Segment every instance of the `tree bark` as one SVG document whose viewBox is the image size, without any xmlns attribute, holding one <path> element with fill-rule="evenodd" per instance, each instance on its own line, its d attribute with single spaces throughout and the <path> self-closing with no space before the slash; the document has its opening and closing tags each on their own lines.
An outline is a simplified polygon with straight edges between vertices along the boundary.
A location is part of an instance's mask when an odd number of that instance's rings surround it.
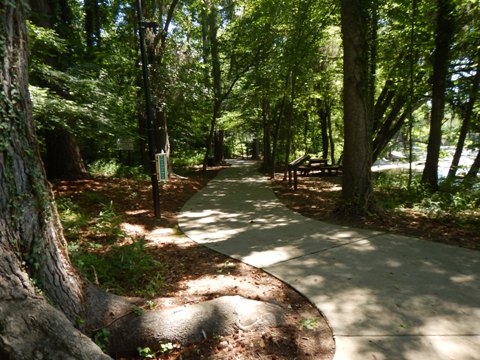
<svg viewBox="0 0 480 360">
<path fill-rule="evenodd" d="M 477 177 L 477 175 L 480 170 L 480 150 L 479 150 L 475 159 L 468 173 L 467 174 L 464 179 L 464 183 L 468 186 L 472 186 L 474 182 L 474 181 Z"/>
<path fill-rule="evenodd" d="M 368 88 L 369 81 L 368 77 L 369 69 L 368 62 L 367 25 L 368 19 L 367 10 L 369 6 L 368 1 L 356 0 L 341 0 L 341 15 L 344 55 L 344 151 L 343 168 L 342 207 L 345 212 L 356 214 L 364 214 L 368 209 L 370 204 L 371 186 L 371 167 L 372 163 L 371 148 L 371 118 Z"/>
<path fill-rule="evenodd" d="M 107 358 L 96 345 L 74 328 L 70 323 L 85 317 L 84 296 L 85 284 L 70 264 L 66 250 L 66 244 L 62 236 L 57 213 L 51 203 L 52 195 L 42 167 L 33 125 L 28 89 L 25 13 L 25 2 L 17 0 L 16 5 L 1 5 L 0 10 L 1 22 L 0 43 L 3 48 L 2 59 L 0 102 L 0 126 L 2 130 L 0 138 L 0 259 L 0 352 L 13 359 L 42 358 L 58 359 L 62 358 L 95 359 Z M 56 309 L 35 293 L 33 282 L 42 289 L 46 297 L 62 311 Z M 23 264 L 28 267 L 28 274 Z"/>
<path fill-rule="evenodd" d="M 219 130 L 215 131 L 214 152 L 215 163 L 217 164 L 221 164 L 224 160 L 224 130 Z"/>
<path fill-rule="evenodd" d="M 433 191 L 438 190 L 438 165 L 442 135 L 442 131 L 441 127 L 444 115 L 445 95 L 445 91 L 447 84 L 450 47 L 453 36 L 453 13 L 454 6 L 450 0 L 438 0 L 437 20 L 434 59 L 432 94 L 432 107 L 430 123 L 430 128 L 427 151 L 427 156 L 424 170 L 422 176 L 422 182 Z"/>
<path fill-rule="evenodd" d="M 262 98 L 262 113 L 263 135 L 263 166 L 265 171 L 271 173 L 272 154 L 271 137 L 271 124 L 269 120 L 269 107 L 270 109 L 269 102 L 264 94 Z"/>
</svg>

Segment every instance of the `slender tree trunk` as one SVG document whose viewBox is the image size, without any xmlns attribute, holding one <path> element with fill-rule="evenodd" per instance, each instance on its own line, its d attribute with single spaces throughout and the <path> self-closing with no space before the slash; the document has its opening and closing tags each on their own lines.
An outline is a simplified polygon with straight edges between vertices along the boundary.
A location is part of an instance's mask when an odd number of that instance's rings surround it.
<svg viewBox="0 0 480 360">
<path fill-rule="evenodd" d="M 328 109 L 326 103 L 320 99 L 317 99 L 317 111 L 320 121 L 320 125 L 322 144 L 322 158 L 326 159 L 328 157 L 329 149 L 329 144 L 328 121 L 328 116 L 329 118 Z"/>
<path fill-rule="evenodd" d="M 294 120 L 295 114 L 294 102 L 295 100 L 295 91 L 296 75 L 292 70 L 291 75 L 291 90 L 290 103 L 288 108 L 289 110 L 287 116 L 287 131 L 286 138 L 285 159 L 284 180 L 286 180 L 288 171 L 288 165 L 290 161 L 291 148 L 292 138 L 292 128 Z"/>
<path fill-rule="evenodd" d="M 85 26 L 85 34 L 87 50 L 89 56 L 93 56 L 94 49 L 100 47 L 101 38 L 100 35 L 101 28 L 100 19 L 100 8 L 98 0 L 84 0 Z"/>
<path fill-rule="evenodd" d="M 469 171 L 465 177 L 464 182 L 467 186 L 471 186 L 474 182 L 474 181 L 477 177 L 478 172 L 479 174 L 480 168 L 480 150 L 479 150 L 475 159 Z"/>
<path fill-rule="evenodd" d="M 268 101 L 265 96 L 262 99 L 262 112 L 263 134 L 263 165 L 266 172 L 271 172 L 272 151 L 271 142 L 271 128 L 270 123 L 268 117 Z"/>
<path fill-rule="evenodd" d="M 220 164 L 224 161 L 224 152 L 225 154 L 224 147 L 224 130 L 219 130 L 215 132 L 214 150 L 215 162 L 215 163 Z"/>
<path fill-rule="evenodd" d="M 470 125 L 473 112 L 474 105 L 477 99 L 479 83 L 480 81 L 480 54 L 477 59 L 477 69 L 472 83 L 472 87 L 470 91 L 470 96 L 463 115 L 463 119 L 457 144 L 455 153 L 453 157 L 451 166 L 447 178 L 452 181 L 456 175 L 466 138 Z"/>
<path fill-rule="evenodd" d="M 167 81 L 168 72 L 163 61 L 167 47 L 167 39 L 171 22 L 173 18 L 175 10 L 179 0 L 174 0 L 169 3 L 168 8 L 163 0 L 158 4 L 159 14 L 153 14 L 150 8 L 150 15 L 146 16 L 152 18 L 158 17 L 159 26 L 160 28 L 158 32 L 151 29 L 145 32 L 146 36 L 146 43 L 149 56 L 149 61 L 152 65 L 151 78 L 151 89 L 153 97 L 156 98 L 154 109 L 154 134 L 155 152 L 160 153 L 162 152 L 170 156 L 171 149 L 168 128 L 168 115 L 166 110 L 163 105 L 166 101 L 166 93 L 165 84 Z"/>
<path fill-rule="evenodd" d="M 284 93 L 281 103 L 279 105 L 279 109 L 275 119 L 274 126 L 273 138 L 272 151 L 271 174 L 271 178 L 274 178 L 277 162 L 277 157 L 279 144 L 280 131 L 282 123 L 282 120 L 284 116 L 286 99 L 286 94 Z"/>
<path fill-rule="evenodd" d="M 203 170 L 206 170 L 209 156 L 210 158 L 211 147 L 217 120 L 220 115 L 222 103 L 222 94 L 221 69 L 219 47 L 217 35 L 218 29 L 218 11 L 215 4 L 208 2 L 208 6 L 209 6 L 207 19 L 208 31 L 208 38 L 210 45 L 210 51 L 212 66 L 212 71 L 211 75 L 213 80 L 213 115 L 211 120 L 210 129 L 206 143 L 206 151 L 203 166 Z"/>
<path fill-rule="evenodd" d="M 328 130 L 328 137 L 330 145 L 330 159 L 332 164 L 335 164 L 335 145 L 333 135 L 332 125 L 331 112 L 330 104 L 329 103 L 328 108 L 327 124 Z"/>
<path fill-rule="evenodd" d="M 371 120 L 368 87 L 369 82 L 368 75 L 369 71 L 368 60 L 368 45 L 366 37 L 368 26 L 368 17 L 367 13 L 369 2 L 360 0 L 341 0 L 342 30 L 344 54 L 344 139 L 343 179 L 342 196 L 344 211 L 354 214 L 364 214 L 368 209 L 370 204 L 371 186 L 371 167 L 372 163 L 371 146 Z"/>
<path fill-rule="evenodd" d="M 427 156 L 425 166 L 422 177 L 422 182 L 434 191 L 438 190 L 438 165 L 442 135 L 442 131 L 441 127 L 444 115 L 445 95 L 445 91 L 447 84 L 450 47 L 453 36 L 453 10 L 454 6 L 450 0 L 437 0 L 438 8 L 434 58 L 432 95 L 432 109 L 430 123 L 430 128 L 427 151 Z"/>
</svg>

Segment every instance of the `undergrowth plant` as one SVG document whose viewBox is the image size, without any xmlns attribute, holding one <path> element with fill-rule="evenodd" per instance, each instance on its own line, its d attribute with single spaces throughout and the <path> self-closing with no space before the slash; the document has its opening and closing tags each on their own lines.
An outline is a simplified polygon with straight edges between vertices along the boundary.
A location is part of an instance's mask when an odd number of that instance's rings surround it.
<svg viewBox="0 0 480 360">
<path fill-rule="evenodd" d="M 108 290 L 120 295 L 130 295 L 154 297 L 160 295 L 165 288 L 165 282 L 162 275 L 163 271 L 163 265 L 155 260 L 153 256 L 146 251 L 144 238 L 135 238 L 131 244 L 121 245 L 103 246 L 89 242 L 80 244 L 75 244 L 69 248 L 72 261 L 78 268 L 84 276 Z"/>
<path fill-rule="evenodd" d="M 108 290 L 120 295 L 127 295 L 149 297 L 154 297 L 162 294 L 165 289 L 164 268 L 145 247 L 145 239 L 141 237 L 130 237 L 121 229 L 122 217 L 116 213 L 112 202 L 106 205 L 102 205 L 102 210 L 95 216 L 88 216 L 82 211 L 81 207 L 68 197 L 59 197 L 58 202 L 59 213 L 68 243 L 68 249 L 72 262 L 86 278 Z"/>
<path fill-rule="evenodd" d="M 123 164 L 114 159 L 109 160 L 98 160 L 88 165 L 88 172 L 94 176 L 109 177 L 127 178 L 139 180 L 146 180 L 150 178 L 142 166 L 131 166 Z"/>
<path fill-rule="evenodd" d="M 107 241 L 112 242 L 121 237 L 127 236 L 121 227 L 122 217 L 115 212 L 114 206 L 111 200 L 108 205 L 102 204 L 102 209 L 99 213 L 97 217 L 92 220 L 93 224 L 92 229 L 93 234 L 95 235 L 104 237 Z"/>
<path fill-rule="evenodd" d="M 408 184 L 408 173 L 403 173 L 398 172 L 380 172 L 374 174 L 374 178 L 376 198 L 380 205 L 388 209 L 393 209 L 412 208 L 416 210 L 427 214 L 431 216 L 447 216 L 461 219 L 462 217 L 467 216 L 473 212 L 478 212 L 480 207 L 480 188 L 466 186 L 460 182 L 452 182 L 442 181 L 440 185 L 440 190 L 435 192 L 430 191 L 421 183 L 421 174 L 415 174 L 409 187 Z"/>
</svg>

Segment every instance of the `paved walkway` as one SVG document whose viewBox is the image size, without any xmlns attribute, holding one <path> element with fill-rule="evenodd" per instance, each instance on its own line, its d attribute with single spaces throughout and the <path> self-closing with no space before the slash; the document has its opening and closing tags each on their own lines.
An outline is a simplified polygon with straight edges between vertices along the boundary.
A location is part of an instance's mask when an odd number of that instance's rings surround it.
<svg viewBox="0 0 480 360">
<path fill-rule="evenodd" d="M 180 216 L 180 228 L 193 240 L 244 262 L 263 269 L 291 285 L 311 300 L 324 314 L 332 327 L 336 343 L 335 360 L 377 359 L 396 360 L 441 360 L 445 359 L 480 360 L 480 252 L 385 233 L 344 227 L 306 218 L 289 210 L 279 202 L 270 188 L 268 180 L 256 171 L 256 163 L 246 161 L 234 161 L 232 167 L 223 171 L 185 205 Z"/>
</svg>

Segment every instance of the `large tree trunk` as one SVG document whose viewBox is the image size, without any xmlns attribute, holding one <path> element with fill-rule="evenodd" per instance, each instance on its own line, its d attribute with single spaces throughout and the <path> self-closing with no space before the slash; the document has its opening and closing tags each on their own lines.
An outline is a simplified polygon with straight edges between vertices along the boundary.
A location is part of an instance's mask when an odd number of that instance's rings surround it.
<svg viewBox="0 0 480 360">
<path fill-rule="evenodd" d="M 342 27 L 344 55 L 344 148 L 343 170 L 342 205 L 344 210 L 350 213 L 359 214 L 366 212 L 369 206 L 371 190 L 371 167 L 372 163 L 371 146 L 371 121 L 368 88 L 368 63 L 367 24 L 368 18 L 367 13 L 368 5 L 366 1 L 358 0 L 342 0 L 341 5 Z"/>
<path fill-rule="evenodd" d="M 97 346 L 73 327 L 70 323 L 85 317 L 84 296 L 85 285 L 75 269 L 71 267 L 55 210 L 51 203 L 52 197 L 41 163 L 32 120 L 28 91 L 26 33 L 24 17 L 25 3 L 17 0 L 16 5 L 1 5 L 0 10 L 1 21 L 0 44 L 4 45 L 2 57 L 0 104 L 1 117 L 0 164 L 0 353 L 14 359 L 49 358 L 53 359 L 68 358 L 96 359 L 106 358 Z M 32 279 L 43 290 L 46 297 L 62 311 L 57 310 L 42 297 L 36 294 Z"/>
<path fill-rule="evenodd" d="M 453 36 L 453 5 L 451 0 L 438 0 L 438 8 L 435 45 L 433 75 L 432 98 L 432 106 L 429 137 L 427 151 L 427 156 L 425 166 L 422 177 L 422 182 L 434 191 L 438 190 L 438 165 L 442 134 L 441 127 L 444 115 L 445 92 L 447 81 L 450 46 Z"/>
</svg>

